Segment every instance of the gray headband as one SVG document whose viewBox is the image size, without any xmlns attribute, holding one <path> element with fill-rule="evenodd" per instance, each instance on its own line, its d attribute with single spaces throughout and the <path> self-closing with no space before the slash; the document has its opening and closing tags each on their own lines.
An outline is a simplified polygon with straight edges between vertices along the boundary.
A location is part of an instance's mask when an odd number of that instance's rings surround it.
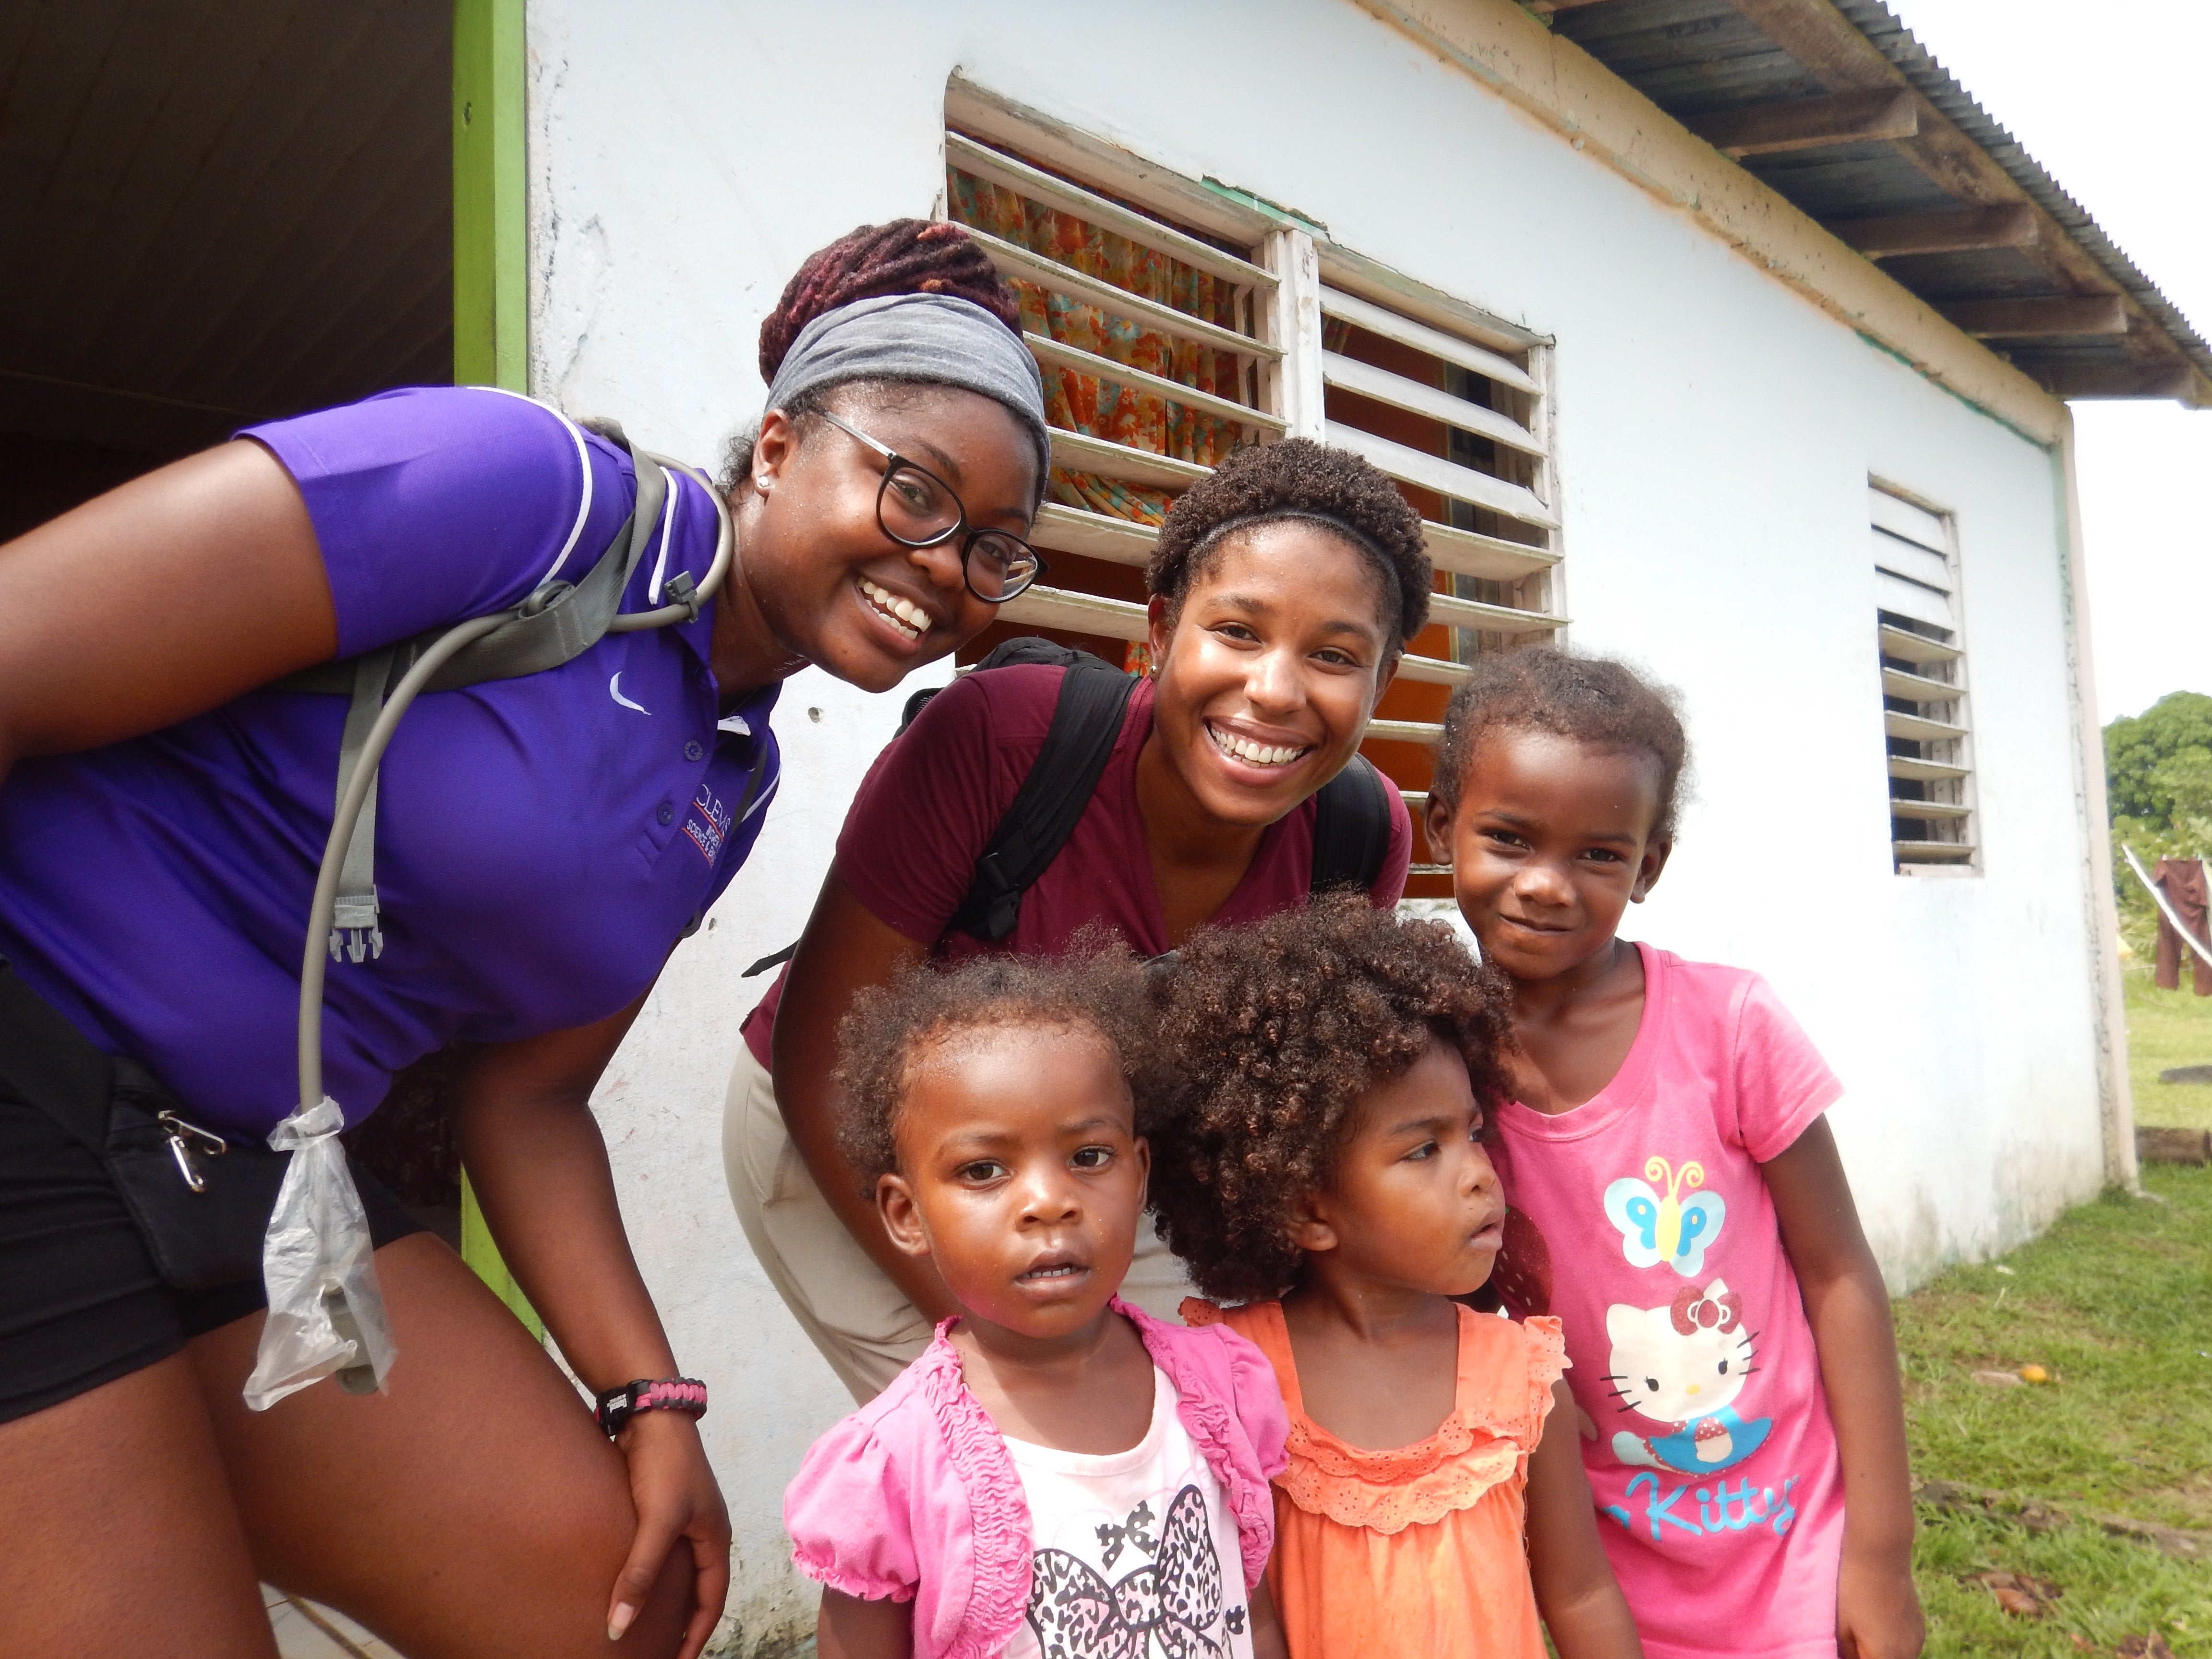
<svg viewBox="0 0 2212 1659">
<path fill-rule="evenodd" d="M 810 391 L 834 383 L 859 380 L 910 381 L 962 387 L 998 401 L 1021 422 L 1036 444 L 1040 463 L 1040 490 L 1051 451 L 1041 374 L 1025 343 L 996 316 L 969 301 L 942 295 L 916 294 L 863 299 L 828 311 L 807 323 L 788 350 L 768 392 L 767 408 L 787 408 Z"/>
<path fill-rule="evenodd" d="M 1235 516 L 1213 527 L 1193 546 L 1187 558 L 1194 562 L 1225 536 L 1246 528 L 1286 520 L 1308 522 L 1336 534 L 1358 550 L 1383 580 L 1386 597 L 1394 602 L 1401 650 L 1407 637 L 1406 605 L 1395 562 L 1374 539 L 1347 520 L 1322 510 L 1287 505 Z"/>
<path fill-rule="evenodd" d="M 1397 578 L 1394 562 L 1370 537 L 1345 520 L 1324 511 L 1285 505 L 1235 516 L 1212 527 L 1191 550 L 1190 558 L 1198 556 L 1229 534 L 1259 525 L 1289 520 L 1305 521 L 1334 532 L 1364 552 L 1389 578 L 1395 590 Z"/>
</svg>

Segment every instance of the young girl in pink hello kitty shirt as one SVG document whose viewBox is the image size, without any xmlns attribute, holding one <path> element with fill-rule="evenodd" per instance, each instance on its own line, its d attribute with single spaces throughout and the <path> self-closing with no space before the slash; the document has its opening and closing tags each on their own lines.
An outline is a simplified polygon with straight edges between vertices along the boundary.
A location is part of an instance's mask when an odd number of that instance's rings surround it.
<svg viewBox="0 0 2212 1659">
<path fill-rule="evenodd" d="M 1450 701 L 1427 820 L 1430 843 L 1450 857 L 1458 905 L 1487 960 L 1511 981 L 1515 1098 L 1498 1110 L 1493 1157 L 1512 1210 L 1494 1282 L 1514 1314 L 1549 1313 L 1563 1319 L 1585 1464 L 1613 1570 L 1652 1659 L 1722 1654 L 1761 1659 L 1914 1659 L 1924 1631 L 1910 1568 L 1912 1521 L 1894 1340 L 1883 1284 L 1863 1234 L 1824 1113 L 1843 1088 L 1763 978 L 1616 938 L 1625 908 L 1652 890 L 1669 856 L 1687 739 L 1668 702 L 1619 663 L 1530 649 L 1481 658 Z"/>
</svg>

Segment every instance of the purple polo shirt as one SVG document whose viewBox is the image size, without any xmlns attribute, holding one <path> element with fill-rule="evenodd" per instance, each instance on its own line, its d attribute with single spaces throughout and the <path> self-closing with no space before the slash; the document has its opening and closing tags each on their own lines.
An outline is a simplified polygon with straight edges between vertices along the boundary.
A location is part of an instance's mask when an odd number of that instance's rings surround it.
<svg viewBox="0 0 2212 1659">
<path fill-rule="evenodd" d="M 381 958 L 331 964 L 323 1032 L 326 1088 L 355 1122 L 380 1103 L 394 1070 L 448 1043 L 507 1042 L 592 1023 L 623 1008 L 650 986 L 684 928 L 721 892 L 752 848 L 777 779 L 771 685 L 723 718 L 708 659 L 712 605 L 694 623 L 609 636 L 560 669 L 420 697 L 399 726 L 380 775 L 375 872 L 386 944 Z M 205 1122 L 241 1136 L 263 1134 L 294 1107 L 298 972 L 316 871 L 331 823 L 345 696 L 263 690 L 160 732 L 90 751 L 21 762 L 0 793 L 0 954 L 98 1046 L 147 1065 Z M 635 482 L 629 457 L 526 399 L 483 388 L 422 388 L 247 430 L 287 467 L 302 491 L 328 574 L 343 656 L 514 605 L 550 577 L 580 578 L 631 510 Z M 670 507 L 623 599 L 624 610 L 650 609 L 677 570 L 703 579 L 716 546 L 717 514 L 697 483 L 672 474 Z"/>
</svg>

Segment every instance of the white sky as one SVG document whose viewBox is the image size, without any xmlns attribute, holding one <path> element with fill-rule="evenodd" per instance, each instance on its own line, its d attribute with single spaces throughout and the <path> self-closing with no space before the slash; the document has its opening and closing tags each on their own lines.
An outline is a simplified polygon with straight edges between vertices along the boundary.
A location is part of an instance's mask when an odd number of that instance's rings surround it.
<svg viewBox="0 0 2212 1659">
<path fill-rule="evenodd" d="M 2139 0 L 2123 7 L 2101 0 L 1887 0 L 1893 11 L 1998 123 L 2006 127 L 2203 335 L 2212 338 L 2212 109 L 2203 79 L 2212 56 L 2212 6 L 2204 0 Z M 2175 689 L 2212 693 L 2212 410 L 2189 410 L 2172 403 L 2083 402 L 2074 405 L 2100 720 L 2136 713 Z"/>
</svg>

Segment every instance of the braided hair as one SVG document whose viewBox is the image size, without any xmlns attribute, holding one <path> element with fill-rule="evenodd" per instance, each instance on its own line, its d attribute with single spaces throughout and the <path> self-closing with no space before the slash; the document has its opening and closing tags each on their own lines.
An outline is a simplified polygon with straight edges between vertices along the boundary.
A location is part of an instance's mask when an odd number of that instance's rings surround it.
<svg viewBox="0 0 2212 1659">
<path fill-rule="evenodd" d="M 809 256 L 788 282 L 777 304 L 763 323 L 759 336 L 759 368 L 763 382 L 772 384 L 791 346 L 808 323 L 830 310 L 863 300 L 911 294 L 933 294 L 969 301 L 996 316 L 1018 335 L 1020 331 L 1018 298 L 963 228 L 952 222 L 902 218 L 880 225 L 863 225 Z"/>
<path fill-rule="evenodd" d="M 862 225 L 810 255 L 791 278 L 759 331 L 758 366 L 763 383 L 772 385 L 790 349 L 808 324 L 829 311 L 863 300 L 911 294 L 933 294 L 968 301 L 998 318 L 1018 337 L 1021 334 L 1018 296 L 962 226 L 948 222 L 901 218 L 879 225 Z M 726 459 L 725 492 L 750 475 L 756 429 L 747 428 L 734 438 Z M 846 382 L 831 382 L 800 394 L 784 412 L 795 422 L 820 411 Z"/>
</svg>

